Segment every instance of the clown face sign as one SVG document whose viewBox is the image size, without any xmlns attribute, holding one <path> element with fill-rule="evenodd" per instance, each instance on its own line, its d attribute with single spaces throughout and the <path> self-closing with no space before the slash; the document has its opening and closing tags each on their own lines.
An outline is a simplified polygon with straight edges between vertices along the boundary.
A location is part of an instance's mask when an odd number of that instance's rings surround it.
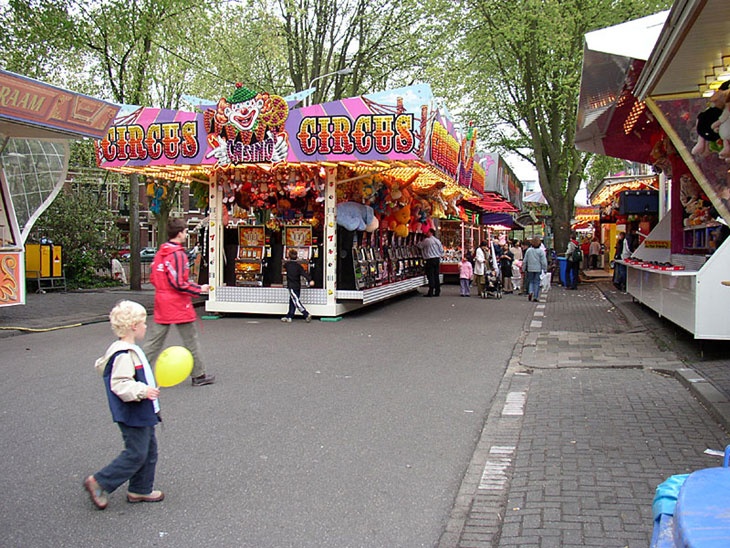
<svg viewBox="0 0 730 548">
<path fill-rule="evenodd" d="M 288 135 L 283 129 L 288 115 L 288 105 L 282 97 L 265 93 L 256 93 L 237 83 L 236 90 L 230 98 L 220 98 L 215 110 L 209 109 L 205 112 L 204 117 L 210 150 L 205 157 L 216 159 L 218 167 L 250 163 L 271 163 L 275 165 L 285 162 L 289 150 Z"/>
</svg>

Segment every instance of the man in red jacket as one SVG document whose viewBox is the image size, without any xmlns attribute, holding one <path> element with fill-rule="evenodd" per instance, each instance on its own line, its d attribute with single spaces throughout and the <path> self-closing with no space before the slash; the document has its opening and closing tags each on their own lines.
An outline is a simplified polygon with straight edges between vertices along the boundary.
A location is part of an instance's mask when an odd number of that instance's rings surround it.
<svg viewBox="0 0 730 548">
<path fill-rule="evenodd" d="M 192 386 L 201 386 L 214 383 L 216 376 L 206 374 L 201 355 L 196 327 L 194 323 L 197 318 L 192 302 L 192 297 L 209 293 L 209 284 L 199 285 L 189 281 L 188 258 L 182 245 L 187 239 L 187 229 L 182 219 L 171 219 L 167 226 L 168 240 L 158 251 L 151 266 L 151 282 L 155 287 L 154 322 L 149 326 L 147 343 L 144 349 L 150 363 L 154 363 L 165 341 L 170 325 L 176 325 L 186 348 L 193 354 Z"/>
</svg>

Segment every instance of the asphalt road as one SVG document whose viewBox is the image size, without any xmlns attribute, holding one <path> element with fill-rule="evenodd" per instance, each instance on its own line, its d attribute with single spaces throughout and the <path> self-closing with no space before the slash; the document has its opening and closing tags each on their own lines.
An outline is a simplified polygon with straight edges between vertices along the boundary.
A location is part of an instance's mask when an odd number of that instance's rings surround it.
<svg viewBox="0 0 730 548">
<path fill-rule="evenodd" d="M 156 486 L 166 491 L 166 500 L 159 504 L 126 504 L 124 486 L 112 495 L 106 511 L 95 511 L 81 485 L 83 478 L 107 464 L 122 448 L 121 436 L 110 417 L 101 380 L 91 366 L 113 339 L 108 323 L 0 339 L 3 384 L 0 400 L 0 545 L 7 547 L 138 547 L 401 547 L 434 546 L 438 541 L 515 342 L 533 306 L 522 297 L 506 296 L 502 301 L 459 298 L 457 286 L 446 286 L 440 299 L 427 299 L 412 295 L 345 316 L 343 321 L 282 324 L 277 318 L 230 317 L 203 321 L 202 343 L 208 370 L 218 376 L 218 384 L 193 389 L 188 383 L 163 390 L 161 398 L 163 425 L 157 432 L 160 449 Z M 174 332 L 167 345 L 180 343 Z"/>
</svg>

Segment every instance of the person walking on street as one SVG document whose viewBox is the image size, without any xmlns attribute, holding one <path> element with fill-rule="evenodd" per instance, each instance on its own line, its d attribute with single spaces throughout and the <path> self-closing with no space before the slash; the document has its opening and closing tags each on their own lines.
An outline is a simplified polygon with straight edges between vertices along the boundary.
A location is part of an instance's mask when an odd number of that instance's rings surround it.
<svg viewBox="0 0 730 548">
<path fill-rule="evenodd" d="M 311 323 L 311 315 L 306 309 L 302 303 L 300 298 L 301 292 L 301 278 L 304 277 L 307 281 L 310 287 L 314 286 L 314 282 L 311 277 L 297 260 L 298 254 L 297 249 L 288 249 L 288 261 L 283 265 L 286 272 L 286 279 L 289 296 L 289 307 L 287 315 L 281 318 L 281 322 L 291 323 L 298 309 L 303 315 L 307 323 Z"/>
<path fill-rule="evenodd" d="M 619 240 L 617 244 L 617 248 L 616 259 L 623 261 L 632 257 L 632 249 L 629 236 L 623 232 L 619 233 Z M 626 264 L 621 263 L 616 265 L 619 274 L 618 277 L 618 288 L 622 291 L 626 291 L 627 277 L 627 268 Z"/>
<path fill-rule="evenodd" d="M 144 307 L 137 302 L 123 300 L 113 308 L 109 316 L 112 329 L 118 338 L 95 363 L 95 368 L 103 377 L 108 402 L 112 417 L 121 431 L 125 449 L 109 464 L 93 475 L 87 477 L 83 483 L 94 505 L 102 511 L 108 504 L 107 495 L 128 481 L 127 501 L 131 503 L 144 502 L 160 502 L 165 498 L 162 491 L 153 489 L 156 465 L 158 457 L 155 427 L 160 420 L 158 397 L 160 392 L 156 385 L 153 370 L 144 353 L 136 343 L 145 337 L 147 313 Z"/>
<path fill-rule="evenodd" d="M 566 274 L 566 288 L 570 290 L 575 290 L 577 287 L 580 267 L 582 260 L 582 251 L 574 233 L 572 233 L 566 252 L 567 265 Z"/>
<path fill-rule="evenodd" d="M 479 297 L 485 298 L 487 264 L 489 259 L 488 244 L 486 241 L 482 241 L 476 251 L 475 256 L 475 262 L 473 270 Z"/>
<path fill-rule="evenodd" d="M 168 222 L 167 233 L 169 241 L 163 244 L 155 256 L 151 268 L 151 281 L 155 288 L 154 321 L 150 327 L 150 336 L 144 350 L 149 359 L 150 363 L 154 363 L 162 348 L 171 325 L 176 325 L 186 348 L 193 354 L 192 386 L 200 386 L 215 383 L 215 376 L 206 374 L 200 349 L 197 330 L 194 323 L 197 318 L 192 302 L 192 297 L 209 293 L 209 284 L 199 285 L 189 281 L 188 257 L 183 247 L 187 237 L 187 229 L 182 219 L 173 219 Z"/>
<path fill-rule="evenodd" d="M 424 297 L 436 297 L 440 296 L 440 291 L 439 268 L 441 258 L 443 255 L 443 247 L 441 242 L 436 236 L 436 232 L 432 227 L 427 237 L 417 244 L 421 250 L 425 263 L 425 269 L 429 287 L 428 292 Z"/>
<path fill-rule="evenodd" d="M 513 290 L 518 293 L 522 293 L 522 267 L 523 253 L 520 241 L 514 240 L 510 249 L 514 259 L 512 265 L 512 276 Z"/>
<path fill-rule="evenodd" d="M 473 268 L 466 254 L 462 259 L 459 267 L 460 271 L 460 293 L 462 297 L 470 297 L 470 289 L 471 281 L 473 274 Z"/>
<path fill-rule="evenodd" d="M 589 249 L 589 265 L 592 270 L 596 270 L 598 267 L 598 258 L 600 254 L 601 249 L 601 245 L 599 242 L 597 237 L 594 237 L 590 244 Z"/>
<path fill-rule="evenodd" d="M 500 256 L 498 257 L 502 280 L 503 289 L 504 293 L 510 294 L 513 293 L 512 278 L 512 271 L 513 255 L 509 248 L 509 246 L 506 242 L 502 247 Z"/>
<path fill-rule="evenodd" d="M 540 238 L 536 237 L 532 239 L 532 246 L 525 253 L 523 261 L 523 270 L 526 274 L 529 301 L 538 301 L 540 293 L 540 277 L 541 273 L 546 271 L 548 266 L 545 253 L 540 249 L 541 243 Z"/>
</svg>

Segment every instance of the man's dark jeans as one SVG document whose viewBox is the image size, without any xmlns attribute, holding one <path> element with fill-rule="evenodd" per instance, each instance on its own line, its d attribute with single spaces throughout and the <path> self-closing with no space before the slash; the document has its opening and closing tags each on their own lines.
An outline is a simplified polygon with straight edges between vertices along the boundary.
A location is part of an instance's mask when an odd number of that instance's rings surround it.
<svg viewBox="0 0 730 548">
<path fill-rule="evenodd" d="M 425 271 L 429 286 L 428 295 L 436 296 L 440 296 L 440 285 L 439 274 L 440 258 L 432 258 L 426 259 L 425 266 Z"/>
</svg>

